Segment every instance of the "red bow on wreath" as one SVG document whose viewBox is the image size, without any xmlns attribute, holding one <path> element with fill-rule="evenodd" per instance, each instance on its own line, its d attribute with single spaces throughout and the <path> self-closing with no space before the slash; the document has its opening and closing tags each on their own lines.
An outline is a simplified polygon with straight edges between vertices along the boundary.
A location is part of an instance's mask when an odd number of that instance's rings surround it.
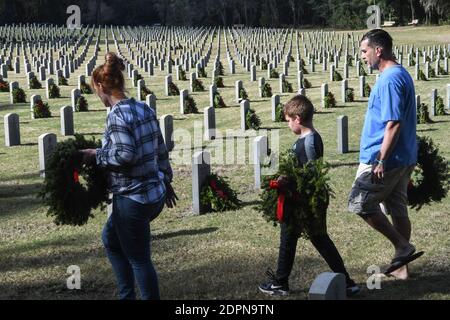
<svg viewBox="0 0 450 320">
<path fill-rule="evenodd" d="M 281 222 L 283 218 L 284 212 L 284 208 L 285 194 L 279 191 L 278 193 L 277 212 L 277 220 Z M 269 183 L 269 188 L 272 189 L 279 189 L 279 184 L 277 180 L 271 180 Z"/>
<path fill-rule="evenodd" d="M 74 170 L 73 174 L 73 178 L 75 183 L 79 183 L 79 175 L 78 171 Z"/>
<path fill-rule="evenodd" d="M 210 183 L 211 188 L 215 191 L 218 196 L 223 199 L 227 199 L 227 197 L 225 193 L 217 187 L 216 181 L 215 180 L 211 180 Z"/>
<path fill-rule="evenodd" d="M 414 185 L 412 180 L 410 180 L 408 184 L 408 188 L 407 186 L 408 191 L 412 189 L 413 187 L 414 189 Z"/>
</svg>

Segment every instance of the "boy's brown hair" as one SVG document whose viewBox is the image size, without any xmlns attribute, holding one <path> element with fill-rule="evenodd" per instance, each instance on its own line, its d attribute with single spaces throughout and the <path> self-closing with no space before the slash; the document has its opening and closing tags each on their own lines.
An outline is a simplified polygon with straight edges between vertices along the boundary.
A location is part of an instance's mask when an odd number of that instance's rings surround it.
<svg viewBox="0 0 450 320">
<path fill-rule="evenodd" d="M 314 107 L 309 99 L 303 95 L 299 94 L 292 98 L 284 105 L 283 110 L 283 114 L 295 119 L 295 116 L 299 116 L 304 122 L 312 121 L 313 116 L 314 112 Z"/>
</svg>

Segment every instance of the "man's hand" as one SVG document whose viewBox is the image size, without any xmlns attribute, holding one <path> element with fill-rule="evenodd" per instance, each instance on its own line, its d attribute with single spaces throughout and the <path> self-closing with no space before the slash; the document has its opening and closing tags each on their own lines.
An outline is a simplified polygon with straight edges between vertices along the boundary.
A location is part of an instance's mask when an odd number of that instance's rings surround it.
<svg viewBox="0 0 450 320">
<path fill-rule="evenodd" d="M 88 165 L 89 165 L 95 162 L 96 154 L 96 149 L 82 149 L 84 150 L 80 150 L 80 151 L 82 155 L 82 163 Z"/>
<path fill-rule="evenodd" d="M 381 183 L 384 177 L 384 164 L 382 163 L 374 163 L 372 167 L 372 183 Z"/>
<path fill-rule="evenodd" d="M 175 205 L 176 207 L 176 200 L 179 200 L 170 182 L 165 182 L 166 190 L 166 197 L 165 202 L 168 208 L 173 208 Z"/>
</svg>

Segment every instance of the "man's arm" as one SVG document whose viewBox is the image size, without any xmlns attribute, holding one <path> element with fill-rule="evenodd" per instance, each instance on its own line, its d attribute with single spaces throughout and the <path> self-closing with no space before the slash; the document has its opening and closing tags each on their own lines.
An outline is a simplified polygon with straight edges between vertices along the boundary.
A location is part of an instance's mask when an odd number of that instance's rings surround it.
<svg viewBox="0 0 450 320">
<path fill-rule="evenodd" d="M 383 140 L 379 154 L 375 163 L 372 170 L 373 172 L 373 177 L 377 180 L 382 180 L 384 173 L 384 161 L 386 161 L 389 156 L 394 148 L 398 140 L 399 135 L 401 128 L 401 121 L 388 121 L 386 127 L 384 134 Z"/>
</svg>

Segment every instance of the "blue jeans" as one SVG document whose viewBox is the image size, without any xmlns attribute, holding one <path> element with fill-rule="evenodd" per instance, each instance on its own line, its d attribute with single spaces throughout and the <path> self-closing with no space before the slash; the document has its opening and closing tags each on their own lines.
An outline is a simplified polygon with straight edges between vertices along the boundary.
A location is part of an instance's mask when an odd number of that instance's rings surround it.
<svg viewBox="0 0 450 320">
<path fill-rule="evenodd" d="M 153 204 L 142 204 L 125 197 L 113 195 L 113 210 L 104 227 L 102 235 L 102 240 L 106 250 L 107 255 L 111 263 L 118 285 L 120 299 L 136 299 L 134 280 L 136 279 L 141 295 L 142 299 L 160 299 L 157 275 L 151 260 L 150 253 L 150 222 L 159 215 L 164 206 L 164 200 Z"/>
</svg>

